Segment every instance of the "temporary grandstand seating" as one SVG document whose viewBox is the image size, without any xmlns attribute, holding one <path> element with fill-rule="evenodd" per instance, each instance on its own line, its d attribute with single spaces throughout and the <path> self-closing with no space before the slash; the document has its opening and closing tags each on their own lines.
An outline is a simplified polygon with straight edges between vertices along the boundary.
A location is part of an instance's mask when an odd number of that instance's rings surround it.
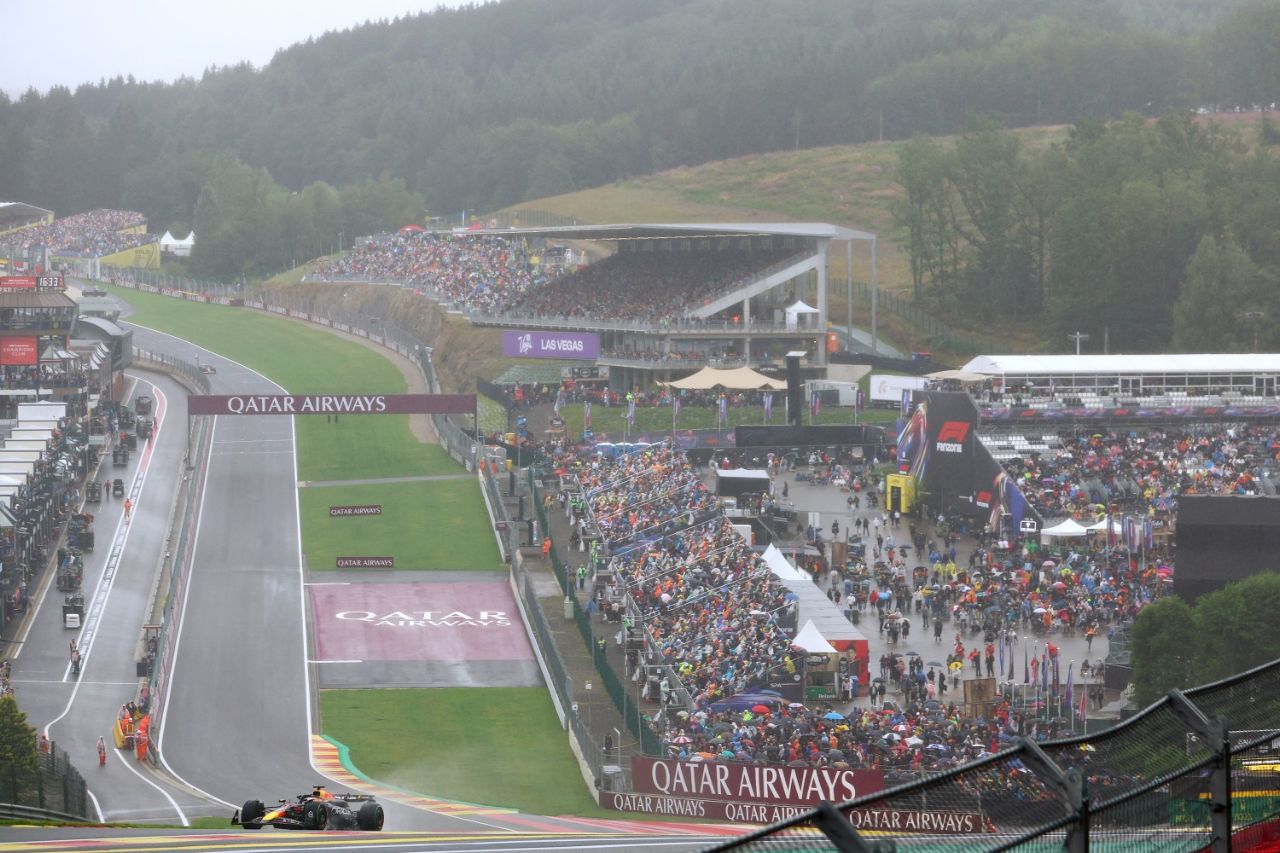
<svg viewBox="0 0 1280 853">
<path fill-rule="evenodd" d="M 1048 453 L 1062 446 L 1061 438 L 1055 434 L 1027 436 L 1020 434 L 990 434 L 988 435 L 979 435 L 979 440 L 997 461 L 1002 461 L 1022 457 L 1031 453 Z"/>
</svg>

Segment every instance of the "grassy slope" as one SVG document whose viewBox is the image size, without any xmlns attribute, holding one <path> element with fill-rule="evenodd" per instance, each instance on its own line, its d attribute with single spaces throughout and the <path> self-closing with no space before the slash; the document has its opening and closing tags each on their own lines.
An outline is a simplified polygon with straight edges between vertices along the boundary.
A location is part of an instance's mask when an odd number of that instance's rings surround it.
<svg viewBox="0 0 1280 853">
<path fill-rule="evenodd" d="M 886 142 L 769 153 L 676 169 L 598 188 L 525 202 L 514 209 L 544 210 L 590 222 L 824 221 L 877 234 L 877 273 L 879 286 L 908 293 L 910 289 L 909 257 L 901 247 L 904 236 L 894 220 L 891 206 L 901 193 L 893 176 L 902 142 Z M 831 320 L 842 325 L 847 313 L 845 246 L 834 245 L 829 266 Z M 883 310 L 879 311 L 879 332 L 902 350 L 930 349 L 930 343 L 897 317 Z M 1067 138 L 1065 126 L 1014 130 L 1027 148 L 1039 148 Z M 854 245 L 853 278 L 863 283 L 870 280 L 869 249 L 862 242 Z M 854 304 L 854 324 L 868 326 L 870 307 L 866 299 Z M 1034 346 L 1033 338 L 1017 345 Z"/>
<path fill-rule="evenodd" d="M 469 802 L 512 807 L 536 814 L 620 814 L 599 810 L 587 794 L 545 688 L 440 688 L 373 691 L 359 690 L 322 690 L 320 700 L 325 733 L 347 745 L 353 762 L 367 775 L 403 788 Z"/>
<path fill-rule="evenodd" d="M 171 298 L 124 289 L 109 288 L 136 309 L 128 320 L 173 334 L 240 361 L 294 393 L 405 393 L 405 380 L 389 361 L 367 348 L 303 324 L 243 309 L 211 305 L 196 305 Z M 318 417 L 298 418 L 299 475 L 302 480 L 319 480 L 460 473 L 462 469 L 437 445 L 423 445 L 412 438 L 406 416 L 387 415 L 374 417 L 347 417 L 334 424 Z"/>
<path fill-rule="evenodd" d="M 303 542 L 309 570 L 334 570 L 337 556 L 395 556 L 397 570 L 499 570 L 502 563 L 481 496 L 473 481 L 447 480 L 370 485 L 348 485 L 300 490 Z M 329 506 L 382 504 L 384 513 L 378 516 L 330 518 Z"/>
</svg>

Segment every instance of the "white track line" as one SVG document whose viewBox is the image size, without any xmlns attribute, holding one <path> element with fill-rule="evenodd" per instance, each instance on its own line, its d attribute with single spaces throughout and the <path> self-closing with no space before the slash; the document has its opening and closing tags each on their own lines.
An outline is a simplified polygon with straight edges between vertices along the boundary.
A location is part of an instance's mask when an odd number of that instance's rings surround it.
<svg viewBox="0 0 1280 853">
<path fill-rule="evenodd" d="M 86 788 L 86 792 L 92 803 L 99 823 L 105 823 L 105 818 L 99 802 L 97 798 L 90 789 Z"/>
<path fill-rule="evenodd" d="M 87 667 L 100 623 L 104 615 L 124 553 L 131 527 L 129 517 L 122 515 L 113 537 L 109 555 L 88 609 L 88 615 L 77 639 L 77 646 L 81 652 L 81 678 Z M 156 414 L 154 430 L 154 439 L 145 445 L 129 491 L 134 511 L 141 505 L 144 486 L 154 455 L 154 450 L 167 415 L 167 396 L 153 383 L 147 382 L 156 398 Z M 67 682 L 72 678 L 70 661 L 64 672 L 62 682 Z"/>
<path fill-rule="evenodd" d="M 26 645 L 26 641 L 30 631 L 38 619 L 38 615 L 48 595 L 48 591 L 53 582 L 56 572 L 47 575 L 37 599 L 29 620 L 25 622 L 20 631 L 10 643 L 16 647 L 10 656 L 11 661 L 18 659 Z M 130 377 L 130 387 L 124 396 L 123 401 L 127 402 L 132 396 L 139 380 L 135 377 Z M 83 510 L 83 501 L 81 506 Z"/>
<path fill-rule="evenodd" d="M 308 637 L 307 602 L 304 592 L 306 584 L 301 537 L 300 491 L 295 485 L 295 522 L 299 587 L 298 600 L 302 619 L 304 679 L 307 733 L 307 752 L 308 762 L 314 772 L 328 778 L 316 765 L 310 739 L 315 732 L 312 711 L 312 697 L 309 667 L 306 654 Z M 287 394 L 287 389 L 247 365 L 171 334 L 123 319 L 122 322 L 170 338 L 183 344 L 221 358 L 257 376 Z M 161 715 L 160 729 L 155 743 L 160 762 L 173 777 L 191 789 L 214 801 L 235 808 L 235 806 L 190 783 L 174 770 L 167 762 L 162 747 L 168 715 Z M 432 814 L 447 816 L 456 820 L 506 832 L 518 832 L 514 828 L 470 818 L 422 809 Z M 191 554 L 195 554 L 201 525 L 205 491 L 208 483 L 208 472 L 197 512 L 195 537 Z M 297 484 L 296 419 L 290 415 L 290 433 L 294 448 L 293 459 L 293 480 Z M 175 640 L 172 668 L 176 672 L 177 654 L 182 632 L 181 624 Z M 173 679 L 172 674 L 166 685 L 165 707 L 168 708 Z M 184 618 L 191 584 L 189 579 L 181 606 Z M 211 447 L 216 433 L 217 417 L 214 418 L 214 432 L 210 437 Z"/>
<path fill-rule="evenodd" d="M 165 684 L 164 712 L 160 718 L 160 726 L 156 741 L 159 760 L 167 772 L 184 785 L 212 800 L 233 809 L 234 805 L 192 784 L 174 770 L 167 762 L 162 746 L 169 713 L 172 688 L 177 668 L 178 658 L 190 591 L 193 584 L 190 571 L 184 586 L 182 601 L 180 607 L 183 618 L 179 620 L 179 628 L 174 637 L 174 646 L 171 654 L 170 675 Z M 190 553 L 194 556 L 198 547 L 205 496 L 210 478 L 208 469 L 206 469 L 197 508 L 195 527 Z M 211 429 L 210 440 L 211 446 L 219 421 L 215 416 Z"/>
</svg>

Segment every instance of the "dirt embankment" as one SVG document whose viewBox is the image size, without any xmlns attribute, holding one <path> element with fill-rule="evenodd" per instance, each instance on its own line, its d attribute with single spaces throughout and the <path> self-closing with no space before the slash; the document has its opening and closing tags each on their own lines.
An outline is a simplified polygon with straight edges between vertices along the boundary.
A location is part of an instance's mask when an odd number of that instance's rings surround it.
<svg viewBox="0 0 1280 853">
<path fill-rule="evenodd" d="M 500 330 L 474 327 L 461 317 L 447 315 L 427 299 L 396 287 L 368 285 L 300 284 L 277 287 L 273 290 L 294 299 L 302 298 L 310 302 L 315 313 L 324 313 L 328 308 L 336 312 L 350 312 L 366 317 L 377 317 L 407 329 L 434 351 L 432 359 L 445 392 L 459 393 L 474 392 L 476 376 L 492 379 L 501 371 L 503 364 Z"/>
</svg>

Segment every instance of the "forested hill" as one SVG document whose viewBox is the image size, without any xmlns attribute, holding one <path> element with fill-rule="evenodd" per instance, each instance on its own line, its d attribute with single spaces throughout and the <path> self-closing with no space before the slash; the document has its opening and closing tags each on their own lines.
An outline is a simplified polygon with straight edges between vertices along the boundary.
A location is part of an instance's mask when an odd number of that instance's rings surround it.
<svg viewBox="0 0 1280 853">
<path fill-rule="evenodd" d="M 1202 103 L 1267 103 L 1280 97 L 1279 3 L 1238 0 L 507 0 L 362 26 L 284 49 L 260 71 L 244 65 L 207 71 L 201 79 L 159 84 L 120 79 L 0 100 L 0 198 L 17 198 L 67 213 L 98 206 L 142 209 L 156 226 L 192 221 L 203 177 L 235 159 L 294 191 L 312 184 L 351 185 L 382 177 L 401 181 L 433 211 L 481 210 L 667 168 L 764 151 L 957 131 L 977 111 L 1011 126 L 1113 116 L 1132 109 L 1151 114 Z"/>
</svg>

